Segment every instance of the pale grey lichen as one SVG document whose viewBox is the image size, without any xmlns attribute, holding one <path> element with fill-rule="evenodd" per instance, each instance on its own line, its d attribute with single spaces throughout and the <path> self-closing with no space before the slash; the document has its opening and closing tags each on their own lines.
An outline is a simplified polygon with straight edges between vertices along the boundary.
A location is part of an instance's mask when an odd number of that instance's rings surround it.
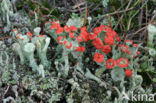
<svg viewBox="0 0 156 103">
<path fill-rule="evenodd" d="M 34 30 L 34 35 L 37 36 L 40 34 L 41 28 L 40 27 L 36 27 Z"/>
<path fill-rule="evenodd" d="M 13 50 L 19 55 L 20 59 L 20 63 L 23 64 L 24 64 L 24 56 L 20 45 L 18 44 L 20 43 L 14 43 L 12 46 Z"/>
<path fill-rule="evenodd" d="M 50 41 L 51 39 L 45 35 L 41 36 L 43 37 L 36 37 L 32 38 L 32 42 L 38 47 L 36 47 L 38 56 L 40 58 L 41 62 L 43 65 L 43 66 L 48 67 L 50 64 L 47 58 L 47 50 L 50 43 Z"/>
<path fill-rule="evenodd" d="M 32 70 L 35 71 L 38 69 L 38 66 L 35 59 L 34 58 L 35 45 L 32 43 L 27 43 L 24 47 L 24 54 L 26 58 L 27 58 L 29 62 L 29 66 L 32 67 Z"/>
<path fill-rule="evenodd" d="M 154 38 L 156 34 L 156 27 L 154 25 L 150 24 L 149 24 L 147 28 L 149 33 L 148 36 L 148 47 L 149 47 L 153 48 L 154 44 L 154 42 L 153 44 Z"/>
<path fill-rule="evenodd" d="M 156 50 L 152 48 L 149 48 L 149 54 L 154 57 L 155 55 L 156 57 Z"/>
<path fill-rule="evenodd" d="M 70 26 L 74 26 L 78 28 L 81 28 L 83 26 L 84 22 L 82 19 L 83 18 L 77 17 L 79 18 L 70 18 L 67 22 L 66 24 L 70 27 Z"/>
</svg>

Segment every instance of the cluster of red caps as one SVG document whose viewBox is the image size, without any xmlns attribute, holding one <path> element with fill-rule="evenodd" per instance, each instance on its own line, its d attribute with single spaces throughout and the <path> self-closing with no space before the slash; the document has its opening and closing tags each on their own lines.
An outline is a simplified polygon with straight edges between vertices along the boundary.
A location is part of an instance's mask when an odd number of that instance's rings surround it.
<svg viewBox="0 0 156 103">
<path fill-rule="evenodd" d="M 91 41 L 93 46 L 97 49 L 100 50 L 102 50 L 103 53 L 98 53 L 97 51 L 94 55 L 94 56 L 93 60 L 97 62 L 98 63 L 103 63 L 104 59 L 104 53 L 107 54 L 109 54 L 111 51 L 111 47 L 114 45 L 116 45 L 116 42 L 120 42 L 120 38 L 114 30 L 108 26 L 102 25 L 98 27 L 94 28 L 93 33 L 88 33 L 87 31 L 87 27 L 85 26 L 79 29 L 79 30 L 74 26 L 70 26 L 70 27 L 66 25 L 63 27 L 62 28 L 58 22 L 59 21 L 54 21 L 51 26 L 50 29 L 56 30 L 56 33 L 58 36 L 57 40 L 59 44 L 63 44 L 67 49 L 70 49 L 72 47 L 72 43 L 68 41 L 64 40 L 63 39 L 63 38 L 70 37 L 72 39 L 76 39 L 79 43 L 82 42 L 86 42 Z M 129 63 L 129 60 L 126 58 L 120 58 L 117 60 L 115 60 L 111 58 L 111 59 L 106 60 L 106 68 L 109 69 L 113 68 L 117 63 L 118 68 L 119 67 L 124 68 L 128 67 Z M 120 47 L 122 52 L 129 54 L 131 54 L 130 50 L 129 50 L 127 45 L 121 45 L 118 43 L 117 45 Z M 85 47 L 81 46 L 77 47 L 74 47 L 76 52 L 83 52 L 85 51 Z M 106 34 L 103 41 L 97 36 L 102 32 L 104 32 Z M 132 75 L 132 71 L 127 69 L 126 71 L 125 69 L 125 73 L 127 76 L 131 76 Z M 62 36 L 63 32 L 67 33 L 69 35 L 63 35 Z M 133 44 L 133 47 L 137 47 L 138 46 L 137 44 Z M 133 41 L 127 40 L 125 41 L 128 42 L 133 43 Z M 141 52 L 136 52 L 137 55 L 141 54 L 139 53 Z M 75 35 L 79 32 L 80 32 L 79 35 Z M 51 22 L 47 22 L 45 23 L 49 23 Z"/>
<path fill-rule="evenodd" d="M 29 38 L 31 40 L 33 36 L 33 34 L 29 32 L 27 32 L 27 35 Z M 17 33 L 16 34 L 16 38 L 22 40 L 24 40 L 24 38 L 20 37 L 21 36 Z M 44 38 L 43 37 L 45 36 L 41 34 L 36 37 Z M 13 29 L 13 32 L 17 32 L 18 31 L 17 29 Z M 37 44 L 37 48 L 38 47 L 41 45 Z"/>
</svg>

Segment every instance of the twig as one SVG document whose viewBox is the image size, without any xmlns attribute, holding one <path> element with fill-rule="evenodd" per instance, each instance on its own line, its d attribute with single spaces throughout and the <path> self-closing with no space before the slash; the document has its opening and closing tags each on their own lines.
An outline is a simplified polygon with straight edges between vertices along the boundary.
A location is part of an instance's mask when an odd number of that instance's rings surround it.
<svg viewBox="0 0 156 103">
<path fill-rule="evenodd" d="M 9 35 L 8 37 L 4 37 L 0 38 L 0 40 L 2 40 L 6 39 L 11 38 Z"/>
<path fill-rule="evenodd" d="M 102 14 L 100 18 L 106 17 L 108 15 L 112 16 L 113 15 L 121 13 L 132 10 L 134 7 L 132 7 L 126 10 L 117 11 L 103 15 Z M 94 18 L 97 19 L 99 17 Z"/>
<path fill-rule="evenodd" d="M 138 20 L 139 24 L 139 28 L 141 28 L 142 21 L 143 17 L 143 13 L 144 9 L 142 7 Z M 146 1 L 142 0 L 142 4 Z"/>
<path fill-rule="evenodd" d="M 3 98 L 5 96 L 8 91 L 10 87 L 10 86 L 9 84 L 3 95 Z"/>
<path fill-rule="evenodd" d="M 71 103 L 73 103 L 73 92 L 75 88 L 73 89 L 72 87 L 71 95 L 70 99 L 71 97 Z"/>
<path fill-rule="evenodd" d="M 110 18 L 109 14 L 108 16 L 107 14 L 108 23 L 109 21 L 109 25 L 112 29 L 112 24 Z"/>
<path fill-rule="evenodd" d="M 147 3 L 149 0 L 145 0 L 147 1 L 142 5 L 140 9 L 136 11 L 136 13 L 130 18 L 134 18 L 139 12 Z"/>
<path fill-rule="evenodd" d="M 126 10 L 117 11 L 103 15 L 98 19 L 91 29 L 92 30 L 96 25 L 99 21 L 108 15 L 110 16 L 114 15 L 118 13 L 121 13 L 132 10 L 133 8 L 133 7 Z M 95 18 L 96 19 L 99 17 Z"/>
<path fill-rule="evenodd" d="M 31 2 L 41 6 L 41 8 L 45 8 L 43 9 L 49 12 L 50 12 L 50 10 L 36 1 L 32 0 L 31 1 Z"/>
<path fill-rule="evenodd" d="M 93 12 L 95 10 L 102 4 L 102 0 L 101 1 L 101 2 L 89 12 L 89 14 Z"/>
<path fill-rule="evenodd" d="M 80 13 L 81 15 L 82 13 L 80 6 L 80 3 L 79 5 L 76 1 L 75 3 L 74 0 L 71 1 L 75 4 L 75 5 L 73 9 L 77 7 L 79 9 Z"/>
<path fill-rule="evenodd" d="M 135 32 L 133 35 L 134 35 L 147 28 L 147 26 L 146 26 L 144 27 L 143 27 Z"/>
<path fill-rule="evenodd" d="M 149 23 L 152 23 L 154 19 L 156 16 L 156 11 L 153 12 L 155 12 L 151 19 Z"/>
<path fill-rule="evenodd" d="M 146 30 L 147 26 L 145 26 L 143 27 L 135 32 L 136 33 L 128 34 L 133 37 L 135 35 L 144 30 Z M 127 34 L 126 38 L 130 37 L 128 36 Z"/>
<path fill-rule="evenodd" d="M 118 16 L 119 20 L 120 18 L 120 17 L 118 13 L 115 14 Z M 122 21 L 121 23 L 120 26 L 121 30 L 122 28 L 121 24 L 123 25 Z M 113 10 L 116 11 L 115 7 L 113 7 Z"/>
<path fill-rule="evenodd" d="M 146 73 L 152 82 L 152 78 L 148 72 L 146 72 Z"/>
<path fill-rule="evenodd" d="M 116 29 L 118 25 L 124 16 L 125 12 L 124 13 L 120 18 L 118 22 L 114 28 L 115 29 Z M 127 11 L 129 7 L 133 0 L 130 0 L 126 8 Z"/>
<path fill-rule="evenodd" d="M 88 16 L 88 6 L 86 2 L 86 6 L 85 4 L 86 8 L 86 11 L 85 9 L 86 15 L 85 16 L 85 20 L 87 20 Z"/>
</svg>

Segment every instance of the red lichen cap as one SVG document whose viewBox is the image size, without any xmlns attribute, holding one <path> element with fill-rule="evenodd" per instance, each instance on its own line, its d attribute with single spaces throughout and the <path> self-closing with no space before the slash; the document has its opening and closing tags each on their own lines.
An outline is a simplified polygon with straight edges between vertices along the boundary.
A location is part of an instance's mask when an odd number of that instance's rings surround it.
<svg viewBox="0 0 156 103">
<path fill-rule="evenodd" d="M 33 35 L 29 32 L 27 32 L 28 37 L 29 36 L 31 36 Z"/>
<path fill-rule="evenodd" d="M 108 45 L 104 45 L 102 51 L 107 54 L 111 52 L 111 47 Z"/>
<path fill-rule="evenodd" d="M 127 69 L 126 68 L 125 73 L 127 77 L 131 77 L 133 73 L 132 70 Z"/>
<path fill-rule="evenodd" d="M 107 35 L 107 38 L 106 36 L 104 40 L 106 44 L 111 45 L 114 43 L 114 38 L 109 36 L 109 38 Z"/>
<path fill-rule="evenodd" d="M 106 68 L 109 69 L 113 68 L 116 64 L 116 61 L 113 59 L 108 59 L 106 62 Z"/>
<path fill-rule="evenodd" d="M 103 44 L 103 43 L 100 38 L 97 38 L 93 40 L 92 43 L 96 48 L 97 49 L 102 49 L 104 45 Z"/>
<path fill-rule="evenodd" d="M 94 61 L 99 62 L 97 63 L 102 63 L 104 61 L 104 57 L 103 54 L 99 53 L 95 53 L 94 56 Z"/>
<path fill-rule="evenodd" d="M 127 58 L 119 58 L 117 61 L 117 65 L 120 67 L 125 68 L 129 65 L 129 62 Z"/>
</svg>

